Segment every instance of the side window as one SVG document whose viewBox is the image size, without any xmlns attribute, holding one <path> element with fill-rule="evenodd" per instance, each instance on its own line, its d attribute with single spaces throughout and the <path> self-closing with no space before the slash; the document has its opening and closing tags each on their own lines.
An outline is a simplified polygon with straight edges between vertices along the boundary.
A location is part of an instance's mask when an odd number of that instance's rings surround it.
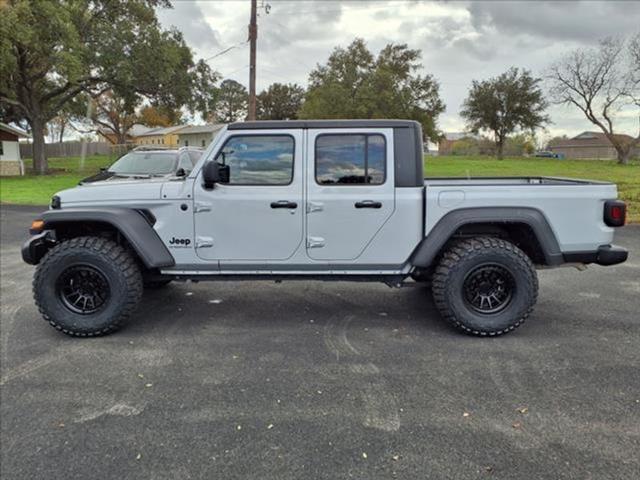
<svg viewBox="0 0 640 480">
<path fill-rule="evenodd" d="M 193 166 L 195 167 L 196 164 L 199 160 L 203 152 L 202 151 L 198 151 L 192 150 L 188 152 L 188 153 L 191 159 L 192 165 Z"/>
<path fill-rule="evenodd" d="M 286 135 L 246 135 L 229 138 L 215 159 L 218 163 L 229 166 L 229 184 L 244 185 L 286 185 L 292 182 L 293 177 L 294 143 L 293 137 Z"/>
<path fill-rule="evenodd" d="M 182 168 L 185 172 L 189 173 L 193 168 L 193 164 L 190 157 L 188 152 L 182 152 L 179 157 L 178 167 L 176 168 Z"/>
<path fill-rule="evenodd" d="M 323 185 L 347 185 L 360 184 L 379 185 L 384 183 L 386 170 L 386 142 L 384 136 L 379 134 L 330 134 L 317 136 L 315 150 L 316 182 Z"/>
</svg>

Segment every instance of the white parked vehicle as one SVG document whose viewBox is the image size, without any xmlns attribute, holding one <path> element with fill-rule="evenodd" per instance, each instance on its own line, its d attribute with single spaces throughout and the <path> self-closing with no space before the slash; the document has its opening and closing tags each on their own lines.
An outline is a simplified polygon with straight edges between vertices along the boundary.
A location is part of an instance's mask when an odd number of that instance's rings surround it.
<svg viewBox="0 0 640 480">
<path fill-rule="evenodd" d="M 275 280 L 302 279 L 380 281 L 396 287 L 412 281 L 431 281 L 435 303 L 444 318 L 465 332 L 476 335 L 499 335 L 517 328 L 531 312 L 539 292 L 535 267 L 593 263 L 611 265 L 626 261 L 628 251 L 612 245 L 614 228 L 625 224 L 626 204 L 617 200 L 617 187 L 612 183 L 544 177 L 512 178 L 423 178 L 422 132 L 418 122 L 397 120 L 277 121 L 235 123 L 222 130 L 187 176 L 121 179 L 117 182 L 98 181 L 63 191 L 53 197 L 51 208 L 35 220 L 22 252 L 25 262 L 37 265 L 33 286 L 35 300 L 46 321 L 68 335 L 87 336 L 106 334 L 120 327 L 136 308 L 144 286 L 159 286 L 174 280 Z"/>
</svg>

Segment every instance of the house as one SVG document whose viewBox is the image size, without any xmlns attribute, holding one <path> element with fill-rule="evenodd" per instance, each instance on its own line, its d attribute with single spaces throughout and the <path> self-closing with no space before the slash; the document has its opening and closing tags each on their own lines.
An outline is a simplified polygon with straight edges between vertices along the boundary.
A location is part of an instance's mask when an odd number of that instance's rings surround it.
<svg viewBox="0 0 640 480">
<path fill-rule="evenodd" d="M 186 127 L 178 132 L 178 142 L 179 146 L 207 147 L 211 142 L 216 134 L 226 125 L 224 124 L 206 124 L 206 125 Z"/>
<path fill-rule="evenodd" d="M 144 125 L 138 124 L 133 124 L 129 129 L 126 134 L 126 143 L 135 143 L 136 138 L 141 135 L 150 131 L 153 129 Z M 115 145 L 119 143 L 116 135 L 110 130 L 104 127 L 100 127 L 97 132 L 100 136 L 104 138 L 110 143 Z"/>
<path fill-rule="evenodd" d="M 4 123 L 0 122 L 0 176 L 24 175 L 25 171 L 23 162 L 20 155 L 19 138 L 27 138 L 29 135 L 21 129 L 10 126 Z"/>
<path fill-rule="evenodd" d="M 160 145 L 170 147 L 176 147 L 178 144 L 178 132 L 188 127 L 185 125 L 180 125 L 178 126 L 162 127 L 153 129 L 139 135 L 135 139 L 136 145 Z"/>
<path fill-rule="evenodd" d="M 565 158 L 611 160 L 617 158 L 617 152 L 605 134 L 601 132 L 596 132 L 586 131 L 570 139 L 555 139 L 550 142 L 547 149 L 558 154 L 562 154 Z M 615 136 L 626 142 L 630 142 L 634 140 L 630 135 L 618 134 Z M 640 156 L 640 147 L 636 147 L 631 154 L 631 158 Z"/>
</svg>

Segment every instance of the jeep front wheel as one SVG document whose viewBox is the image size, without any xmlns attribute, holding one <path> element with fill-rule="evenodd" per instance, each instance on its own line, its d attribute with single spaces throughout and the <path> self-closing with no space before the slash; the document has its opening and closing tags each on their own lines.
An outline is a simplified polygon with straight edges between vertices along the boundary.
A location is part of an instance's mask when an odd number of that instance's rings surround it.
<svg viewBox="0 0 640 480">
<path fill-rule="evenodd" d="M 530 314 L 537 299 L 538 283 L 535 268 L 527 255 L 512 243 L 494 237 L 478 237 L 459 241 L 446 251 L 434 273 L 432 290 L 435 303 L 442 316 L 456 327 L 469 334 L 481 336 L 494 336 L 508 333 L 522 324 Z"/>
<path fill-rule="evenodd" d="M 141 272 L 133 255 L 115 242 L 101 237 L 77 237 L 60 243 L 50 250 L 38 265 L 34 276 L 33 289 L 36 304 L 44 318 L 55 328 L 69 335 L 86 337 L 108 334 L 120 328 L 126 321 L 137 306 L 143 292 L 143 282 Z"/>
</svg>

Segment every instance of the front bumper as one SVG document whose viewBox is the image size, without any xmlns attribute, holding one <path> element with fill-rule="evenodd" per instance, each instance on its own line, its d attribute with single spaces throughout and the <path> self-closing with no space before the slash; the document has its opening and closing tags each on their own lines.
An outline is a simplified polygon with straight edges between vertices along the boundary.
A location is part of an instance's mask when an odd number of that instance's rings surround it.
<svg viewBox="0 0 640 480">
<path fill-rule="evenodd" d="M 38 264 L 40 260 L 55 243 L 55 235 L 53 231 L 46 230 L 38 234 L 31 236 L 23 245 L 21 251 L 22 257 L 25 262 L 32 265 Z"/>
<path fill-rule="evenodd" d="M 614 265 L 625 262 L 628 257 L 628 252 L 625 248 L 613 245 L 604 245 L 599 247 L 596 251 L 563 253 L 565 262 L 570 263 L 580 263 L 589 264 L 593 263 L 604 266 Z"/>
</svg>

